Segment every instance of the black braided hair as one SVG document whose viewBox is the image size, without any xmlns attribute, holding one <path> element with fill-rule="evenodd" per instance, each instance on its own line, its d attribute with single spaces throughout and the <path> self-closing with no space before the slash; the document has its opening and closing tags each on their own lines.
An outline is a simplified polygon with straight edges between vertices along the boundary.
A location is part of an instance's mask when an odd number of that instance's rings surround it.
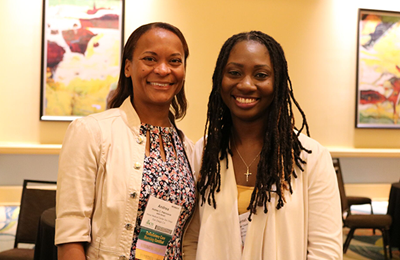
<svg viewBox="0 0 400 260">
<path fill-rule="evenodd" d="M 232 154 L 229 145 L 231 135 L 232 121 L 230 111 L 221 98 L 221 86 L 224 69 L 227 63 L 232 48 L 240 41 L 255 41 L 265 45 L 269 53 L 274 72 L 274 98 L 265 116 L 267 127 L 264 134 L 264 140 L 257 169 L 257 173 L 255 186 L 248 209 L 250 210 L 250 220 L 252 214 L 256 212 L 257 206 L 264 206 L 264 213 L 267 213 L 267 203 L 271 198 L 271 192 L 275 192 L 279 196 L 276 207 L 280 209 L 285 203 L 284 190 L 289 190 L 292 194 L 291 177 L 297 178 L 295 171 L 295 165 L 303 172 L 303 166 L 306 162 L 300 158 L 301 150 L 311 153 L 312 152 L 303 147 L 298 137 L 305 127 L 308 137 L 310 133 L 304 112 L 300 107 L 293 94 L 292 84 L 289 77 L 287 63 L 282 46 L 268 35 L 259 31 L 251 31 L 234 35 L 225 42 L 220 51 L 216 64 L 212 80 L 213 86 L 209 97 L 207 119 L 204 135 L 205 142 L 198 188 L 202 204 L 207 200 L 208 204 L 216 208 L 215 192 L 219 192 L 221 187 L 220 160 L 226 159 L 228 168 L 228 153 Z M 292 101 L 302 115 L 302 124 L 300 129 L 296 129 L 292 105 Z"/>
</svg>

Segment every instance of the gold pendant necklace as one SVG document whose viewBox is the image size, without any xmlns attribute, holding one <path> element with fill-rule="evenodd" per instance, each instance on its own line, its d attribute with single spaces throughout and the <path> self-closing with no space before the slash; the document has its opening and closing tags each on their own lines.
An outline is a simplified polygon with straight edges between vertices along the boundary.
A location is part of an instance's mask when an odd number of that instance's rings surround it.
<svg viewBox="0 0 400 260">
<path fill-rule="evenodd" d="M 246 182 L 248 182 L 248 177 L 253 174 L 250 171 L 250 167 L 258 157 L 260 155 L 261 151 L 260 149 L 260 151 L 249 165 L 247 165 L 240 153 L 235 142 L 233 137 L 232 136 L 232 140 L 236 150 L 240 158 L 244 164 L 246 166 L 247 170 L 244 174 L 246 177 Z"/>
</svg>

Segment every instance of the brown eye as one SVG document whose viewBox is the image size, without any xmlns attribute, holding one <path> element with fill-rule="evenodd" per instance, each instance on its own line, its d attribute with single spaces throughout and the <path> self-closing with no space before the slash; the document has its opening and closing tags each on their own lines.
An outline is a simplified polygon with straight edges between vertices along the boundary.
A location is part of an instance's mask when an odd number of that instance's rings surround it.
<svg viewBox="0 0 400 260">
<path fill-rule="evenodd" d="M 240 73 L 237 71 L 228 71 L 228 74 L 232 76 L 240 76 Z"/>
<path fill-rule="evenodd" d="M 156 61 L 155 58 L 151 57 L 145 57 L 141 59 L 144 61 L 151 62 L 155 62 Z"/>
<path fill-rule="evenodd" d="M 182 64 L 182 59 L 176 58 L 174 60 L 173 58 L 170 62 L 174 65 L 176 66 Z"/>
<path fill-rule="evenodd" d="M 258 73 L 254 76 L 259 79 L 264 79 L 268 77 L 268 74 L 264 73 Z"/>
</svg>

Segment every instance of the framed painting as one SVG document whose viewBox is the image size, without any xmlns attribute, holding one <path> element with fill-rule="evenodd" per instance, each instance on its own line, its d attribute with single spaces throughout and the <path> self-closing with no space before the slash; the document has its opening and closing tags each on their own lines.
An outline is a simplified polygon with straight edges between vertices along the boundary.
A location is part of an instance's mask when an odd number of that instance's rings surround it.
<svg viewBox="0 0 400 260">
<path fill-rule="evenodd" d="M 357 82 L 356 123 L 356 128 L 387 128 L 400 129 L 400 27 L 400 12 L 359 9 L 358 20 L 357 63 L 357 74 L 356 78 Z"/>
<path fill-rule="evenodd" d="M 43 0 L 42 54 L 41 79 L 41 97 L 40 120 L 51 121 L 71 121 L 76 118 L 106 110 L 107 97 L 110 91 L 116 88 L 119 75 L 120 62 L 124 38 L 124 0 Z"/>
</svg>

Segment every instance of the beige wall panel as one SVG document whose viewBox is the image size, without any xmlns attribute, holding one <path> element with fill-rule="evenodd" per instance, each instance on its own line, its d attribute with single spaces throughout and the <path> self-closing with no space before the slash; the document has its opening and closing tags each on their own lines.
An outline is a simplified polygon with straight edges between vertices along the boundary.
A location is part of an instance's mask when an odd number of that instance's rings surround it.
<svg viewBox="0 0 400 260">
<path fill-rule="evenodd" d="M 398 130 L 367 130 L 354 128 L 355 104 L 357 17 L 358 8 L 364 8 L 400 11 L 400 5 L 394 0 L 356 0 L 352 1 L 338 0 L 212 0 L 195 1 L 191 0 L 126 0 L 125 19 L 125 39 L 136 28 L 145 22 L 164 21 L 174 24 L 182 30 L 188 41 L 190 52 L 187 69 L 186 88 L 189 107 L 187 117 L 178 124 L 194 142 L 203 135 L 208 95 L 211 87 L 211 78 L 218 52 L 224 41 L 234 33 L 250 30 L 260 30 L 269 34 L 282 44 L 287 57 L 295 94 L 307 116 L 312 136 L 325 146 L 352 148 L 400 148 L 400 140 Z M 0 88 L 0 142 L 55 144 L 61 143 L 68 124 L 64 122 L 39 122 L 40 95 L 42 0 L 0 0 L 0 78 L 2 84 Z"/>
</svg>

